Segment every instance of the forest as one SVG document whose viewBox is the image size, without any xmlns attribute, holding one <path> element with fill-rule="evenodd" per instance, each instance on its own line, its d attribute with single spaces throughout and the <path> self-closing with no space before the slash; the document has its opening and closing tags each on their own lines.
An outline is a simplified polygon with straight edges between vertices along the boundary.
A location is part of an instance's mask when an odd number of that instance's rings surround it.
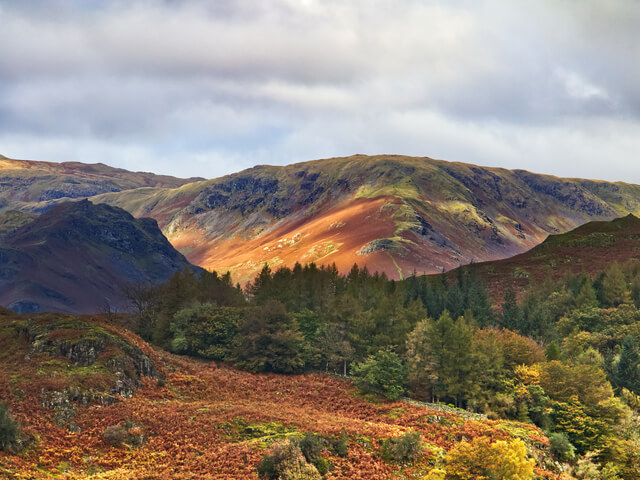
<svg viewBox="0 0 640 480">
<path fill-rule="evenodd" d="M 614 262 L 593 278 L 587 274 L 569 275 L 559 281 L 546 280 L 519 292 L 508 290 L 501 301 L 493 303 L 482 279 L 471 268 L 452 275 L 414 276 L 399 282 L 355 265 L 348 274 L 342 276 L 334 266 L 298 265 L 271 270 L 267 265 L 245 289 L 232 283 L 230 274 L 180 272 L 160 287 L 129 286 L 126 293 L 136 311 L 136 327 L 141 337 L 175 353 L 224 362 L 248 371 L 284 373 L 323 372 L 349 376 L 365 394 L 381 395 L 393 400 L 404 396 L 464 408 L 497 419 L 511 419 L 534 424 L 547 434 L 557 461 L 597 466 L 603 478 L 635 478 L 640 468 L 640 309 L 640 262 L 629 261 L 621 265 Z"/>
</svg>

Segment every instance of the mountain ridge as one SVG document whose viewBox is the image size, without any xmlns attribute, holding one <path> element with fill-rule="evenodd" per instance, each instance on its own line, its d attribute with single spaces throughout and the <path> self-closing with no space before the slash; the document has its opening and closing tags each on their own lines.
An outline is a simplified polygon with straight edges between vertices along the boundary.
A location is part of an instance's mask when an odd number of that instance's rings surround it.
<svg viewBox="0 0 640 480">
<path fill-rule="evenodd" d="M 640 213 L 640 187 L 632 184 L 561 178 L 518 170 L 479 166 L 420 157 L 357 155 L 278 166 L 256 166 L 238 173 L 173 189 L 133 190 L 96 196 L 95 200 L 120 206 L 139 216 L 155 217 L 170 241 L 194 263 L 221 271 L 231 270 L 238 281 L 247 281 L 266 263 L 274 266 L 308 262 L 335 263 L 341 271 L 347 271 L 354 262 L 384 272 L 394 278 L 402 278 L 414 272 L 434 273 L 468 263 L 508 257 L 526 251 L 544 240 L 548 234 L 563 232 L 594 219 L 609 220 L 632 212 Z"/>
<path fill-rule="evenodd" d="M 60 204 L 0 237 L 0 303 L 18 312 L 42 311 L 59 311 L 71 313 L 93 313 L 106 309 L 121 310 L 126 304 L 122 288 L 131 283 L 161 283 L 167 281 L 174 272 L 193 267 L 171 245 L 162 234 L 154 219 L 135 219 L 126 211 L 107 205 L 94 205 L 87 200 Z"/>
<path fill-rule="evenodd" d="M 520 169 L 513 170 L 417 157 L 394 155 L 359 155 L 316 160 L 283 166 L 261 165 L 218 178 L 175 180 L 179 185 L 151 185 L 144 179 L 136 179 L 143 187 L 126 185 L 89 196 L 92 201 L 121 207 L 137 217 L 153 217 L 173 245 L 195 264 L 222 272 L 231 271 L 235 282 L 247 283 L 266 263 L 273 267 L 314 262 L 335 265 L 344 273 L 355 263 L 397 279 L 405 278 L 413 273 L 438 273 L 466 264 L 505 258 L 522 253 L 539 244 L 550 234 L 561 233 L 593 220 L 609 220 L 632 213 L 640 214 L 640 186 L 622 182 L 610 182 L 543 175 Z M 2 210 L 43 211 L 66 198 L 43 200 L 39 196 L 36 202 L 5 200 Z M 0 189 L 0 203 L 6 194 Z"/>
</svg>

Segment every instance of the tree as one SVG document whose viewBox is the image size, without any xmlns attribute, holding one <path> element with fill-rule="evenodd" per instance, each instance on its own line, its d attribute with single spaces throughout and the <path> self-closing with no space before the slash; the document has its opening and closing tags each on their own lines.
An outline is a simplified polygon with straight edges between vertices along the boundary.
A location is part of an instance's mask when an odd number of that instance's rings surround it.
<svg viewBox="0 0 640 480">
<path fill-rule="evenodd" d="M 504 302 L 502 305 L 502 311 L 500 318 L 501 326 L 506 329 L 513 330 L 519 330 L 522 328 L 523 314 L 516 301 L 516 294 L 514 290 L 510 288 L 505 294 L 504 298 Z"/>
<path fill-rule="evenodd" d="M 356 384 L 361 390 L 371 392 L 380 393 L 390 399 L 395 400 L 405 393 L 406 377 L 406 368 L 397 354 L 389 347 L 387 347 L 370 356 L 363 362 L 356 365 L 353 369 L 353 376 Z"/>
<path fill-rule="evenodd" d="M 460 317 L 455 323 L 446 310 L 435 322 L 428 319 L 419 323 L 409 336 L 407 342 L 407 354 L 409 369 L 409 376 L 412 386 L 419 389 L 423 397 L 427 395 L 437 398 L 443 397 L 452 399 L 458 404 L 474 395 L 479 386 L 477 382 L 476 373 L 477 362 L 476 351 L 473 341 L 475 329 L 471 315 Z"/>
<path fill-rule="evenodd" d="M 593 288 L 593 284 L 590 278 L 587 277 L 578 294 L 575 299 L 575 306 L 578 308 L 586 308 L 599 307 L 599 303 L 597 298 L 595 289 Z"/>
<path fill-rule="evenodd" d="M 477 437 L 470 442 L 463 441 L 450 450 L 446 458 L 446 480 L 506 479 L 515 480 L 529 480 L 533 478 L 534 461 L 528 458 L 527 449 L 523 441 L 518 439 L 510 441 L 499 440 L 493 443 L 489 437 Z"/>
<path fill-rule="evenodd" d="M 624 339 L 617 366 L 616 377 L 615 381 L 618 387 L 628 389 L 635 393 L 640 394 L 640 349 L 634 337 L 630 335 Z"/>
<path fill-rule="evenodd" d="M 626 279 L 622 270 L 617 262 L 613 262 L 607 266 L 604 277 L 602 281 L 602 293 L 606 304 L 615 307 L 628 300 L 627 283 Z"/>
<path fill-rule="evenodd" d="M 240 323 L 233 347 L 232 357 L 238 366 L 251 371 L 260 372 L 293 373 L 301 370 L 304 366 L 304 355 L 305 345 L 303 337 L 293 317 L 288 314 L 283 304 L 275 301 L 267 301 L 263 306 L 250 309 Z"/>
<path fill-rule="evenodd" d="M 9 412 L 8 405 L 5 403 L 0 401 L 0 451 L 16 451 L 21 445 L 20 430 L 17 423 Z"/>
<path fill-rule="evenodd" d="M 178 311 L 174 316 L 171 325 L 172 338 L 171 348 L 175 353 L 194 355 L 220 361 L 230 360 L 231 356 L 231 348 L 233 340 L 237 333 L 243 310 L 238 308 L 228 307 L 221 308 L 211 303 L 203 303 L 196 302 L 191 306 Z"/>
</svg>

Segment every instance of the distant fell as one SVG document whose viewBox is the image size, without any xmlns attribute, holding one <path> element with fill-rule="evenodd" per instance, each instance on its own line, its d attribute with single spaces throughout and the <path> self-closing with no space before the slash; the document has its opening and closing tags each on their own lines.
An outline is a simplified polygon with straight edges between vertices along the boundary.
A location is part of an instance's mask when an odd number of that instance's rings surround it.
<svg viewBox="0 0 640 480">
<path fill-rule="evenodd" d="M 44 311 L 59 311 L 73 313 L 93 313 L 107 309 L 121 310 L 125 304 L 121 287 L 136 282 L 155 284 L 165 282 L 176 271 L 194 267 L 166 240 L 153 218 L 135 219 L 124 210 L 106 205 L 95 205 L 86 200 L 60 204 L 13 230 L 5 230 L 4 236 L 0 237 L 0 304 L 19 312 Z"/>
<path fill-rule="evenodd" d="M 230 270 L 237 281 L 249 281 L 266 262 L 273 268 L 298 262 L 335 263 L 340 271 L 347 272 L 354 263 L 397 279 L 416 273 L 439 273 L 465 264 L 509 257 L 531 249 L 551 234 L 563 233 L 592 220 L 608 220 L 631 213 L 640 214 L 640 186 L 591 180 L 566 179 L 519 170 L 492 168 L 420 157 L 356 155 L 281 166 L 257 166 L 232 175 L 173 188 L 136 189 L 96 196 L 94 200 L 119 206 L 139 217 L 148 216 L 156 219 L 169 240 L 193 263 L 220 271 Z"/>
<path fill-rule="evenodd" d="M 194 178 L 184 179 L 144 172 L 133 172 L 100 164 L 87 164 L 76 162 L 67 162 L 59 163 L 10 159 L 0 155 L 0 211 L 14 209 L 33 211 L 41 211 L 59 202 L 77 198 L 85 198 L 102 193 L 122 191 L 134 188 L 151 187 L 165 187 L 172 188 L 201 179 Z"/>
</svg>

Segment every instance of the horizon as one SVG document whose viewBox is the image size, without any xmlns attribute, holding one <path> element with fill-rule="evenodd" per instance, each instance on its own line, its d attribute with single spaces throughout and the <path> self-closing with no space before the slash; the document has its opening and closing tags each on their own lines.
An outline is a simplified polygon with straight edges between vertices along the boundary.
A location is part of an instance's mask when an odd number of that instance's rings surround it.
<svg viewBox="0 0 640 480">
<path fill-rule="evenodd" d="M 488 169 L 495 169 L 509 171 L 523 171 L 537 175 L 547 176 L 562 179 L 574 179 L 601 182 L 631 184 L 632 185 L 640 184 L 640 182 L 636 183 L 622 180 L 611 180 L 604 178 L 585 177 L 573 176 L 562 176 L 551 173 L 525 168 L 514 167 L 514 168 L 486 165 L 475 163 L 449 160 L 425 156 L 393 154 L 365 154 L 357 153 L 349 155 L 324 158 L 317 158 L 299 161 L 294 161 L 284 164 L 270 164 L 266 163 L 247 166 L 239 170 L 228 173 L 215 177 L 206 177 L 197 174 L 189 176 L 177 176 L 170 173 L 165 173 L 149 170 L 140 170 L 130 169 L 103 162 L 86 162 L 74 160 L 62 161 L 55 161 L 8 157 L 0 152 L 0 157 L 10 160 L 18 161 L 52 163 L 54 164 L 77 163 L 88 165 L 103 165 L 112 168 L 119 168 L 134 173 L 162 175 L 172 176 L 183 179 L 198 179 L 196 181 L 202 181 L 211 180 L 237 174 L 258 167 L 287 167 L 295 165 L 328 160 L 341 159 L 346 159 L 359 156 L 370 157 L 396 157 L 431 160 L 439 162 L 464 164 L 470 166 Z"/>
</svg>

